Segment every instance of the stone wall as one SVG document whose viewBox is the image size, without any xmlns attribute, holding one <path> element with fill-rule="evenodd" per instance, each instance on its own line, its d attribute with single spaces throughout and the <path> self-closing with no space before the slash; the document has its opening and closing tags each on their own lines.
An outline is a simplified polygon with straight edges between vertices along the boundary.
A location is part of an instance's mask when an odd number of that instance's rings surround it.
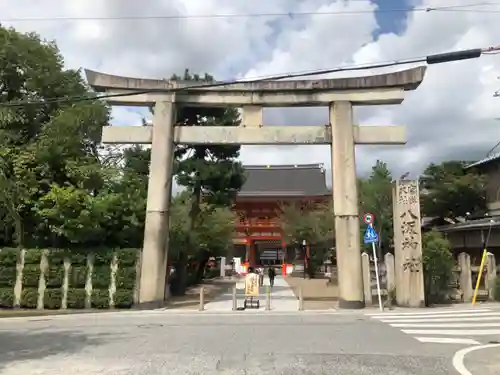
<svg viewBox="0 0 500 375">
<path fill-rule="evenodd" d="M 479 274 L 480 266 L 481 265 L 471 264 L 471 256 L 464 252 L 459 254 L 457 267 L 455 271 L 456 275 L 456 283 L 453 287 L 453 293 L 452 297 L 457 300 L 458 299 L 465 302 L 471 302 L 476 285 Z M 478 290 L 478 300 L 489 300 L 500 299 L 500 296 L 495 296 L 495 286 L 497 277 L 500 277 L 500 264 L 497 265 L 495 257 L 492 253 L 488 253 L 481 278 Z"/>
<path fill-rule="evenodd" d="M 449 299 L 456 302 L 471 302 L 479 272 L 480 265 L 471 265 L 470 255 L 464 252 L 459 255 L 457 264 L 455 270 L 455 279 L 449 287 Z M 494 255 L 489 253 L 484 267 L 479 286 L 477 301 L 492 300 L 500 300 L 500 296 L 495 296 L 495 288 L 498 276 L 500 278 L 500 264 L 497 263 Z M 374 267 L 369 254 L 363 252 L 362 259 L 364 288 L 365 302 L 367 306 L 377 304 L 377 298 L 376 279 Z M 384 258 L 384 262 L 379 262 L 379 271 L 381 291 L 384 301 L 391 290 L 397 290 L 397 282 L 395 276 L 395 262 L 393 254 L 387 253 Z"/>
<path fill-rule="evenodd" d="M 95 308 L 103 309 L 112 308 L 130 308 L 137 298 L 137 281 L 140 251 L 136 249 L 129 249 L 85 251 L 78 252 L 58 249 L 0 249 L 0 308 L 72 309 Z"/>
</svg>

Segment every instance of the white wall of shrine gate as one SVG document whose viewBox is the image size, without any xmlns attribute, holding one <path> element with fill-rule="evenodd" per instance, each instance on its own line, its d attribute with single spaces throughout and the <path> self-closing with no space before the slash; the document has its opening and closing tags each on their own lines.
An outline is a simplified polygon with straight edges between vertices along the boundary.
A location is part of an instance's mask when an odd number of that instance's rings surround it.
<svg viewBox="0 0 500 375">
<path fill-rule="evenodd" d="M 423 80 L 426 68 L 419 67 L 394 73 L 363 77 L 313 80 L 271 81 L 242 82 L 214 87 L 199 87 L 199 82 L 138 79 L 109 75 L 87 70 L 87 80 L 95 90 L 109 94 L 126 94 L 106 99 L 111 105 L 142 106 L 155 106 L 153 126 L 108 126 L 103 128 L 102 139 L 103 143 L 124 144 L 152 144 L 151 160 L 139 298 L 141 304 L 156 306 L 163 303 L 165 293 L 166 267 L 168 248 L 169 211 L 172 181 L 173 149 L 175 144 L 301 145 L 330 144 L 331 149 L 335 229 L 339 282 L 339 307 L 344 308 L 361 308 L 365 307 L 360 249 L 358 199 L 354 144 L 397 145 L 406 144 L 404 126 L 361 126 L 353 124 L 353 106 L 401 104 L 407 91 L 416 89 Z M 227 106 L 242 107 L 242 125 L 233 127 L 208 127 L 176 126 L 177 109 L 183 106 Z M 263 107 L 285 107 L 289 106 L 329 106 L 329 125 L 307 126 L 269 126 L 262 124 Z"/>
</svg>

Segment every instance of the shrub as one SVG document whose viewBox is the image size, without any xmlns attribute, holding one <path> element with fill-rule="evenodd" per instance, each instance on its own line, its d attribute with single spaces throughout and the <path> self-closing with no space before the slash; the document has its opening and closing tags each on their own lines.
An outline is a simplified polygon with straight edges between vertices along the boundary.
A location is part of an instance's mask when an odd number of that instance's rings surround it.
<svg viewBox="0 0 500 375">
<path fill-rule="evenodd" d="M 0 266 L 0 287 L 14 287 L 16 281 L 17 271 L 15 266 Z"/>
<path fill-rule="evenodd" d="M 78 265 L 70 267 L 69 284 L 71 287 L 80 288 L 85 288 L 87 277 L 88 268 L 86 266 L 82 266 Z"/>
<path fill-rule="evenodd" d="M 101 309 L 109 308 L 109 288 L 111 280 L 111 270 L 110 266 L 113 255 L 112 252 L 101 249 L 94 254 L 94 265 L 92 273 L 92 284 L 91 307 Z"/>
<path fill-rule="evenodd" d="M 23 271 L 23 289 L 26 288 L 38 288 L 40 276 L 41 272 L 39 264 L 25 264 Z"/>
<path fill-rule="evenodd" d="M 18 249 L 10 248 L 4 248 L 0 249 L 0 264 L 4 267 L 16 267 L 19 251 Z"/>
<path fill-rule="evenodd" d="M 92 273 L 92 289 L 108 289 L 110 284 L 111 278 L 111 270 L 109 265 L 100 265 L 98 266 L 94 266 Z"/>
<path fill-rule="evenodd" d="M 81 309 L 85 308 L 85 305 L 86 293 L 85 289 L 73 288 L 69 288 L 67 294 L 67 308 L 77 309 Z"/>
<path fill-rule="evenodd" d="M 92 290 L 91 303 L 91 307 L 93 308 L 104 309 L 109 308 L 109 292 L 106 288 L 106 290 L 98 289 L 94 289 L 96 290 Z"/>
<path fill-rule="evenodd" d="M 114 299 L 115 307 L 118 308 L 130 308 L 133 304 L 133 291 L 131 290 L 121 289 L 123 290 L 117 290 L 115 294 Z"/>
<path fill-rule="evenodd" d="M 135 266 L 137 259 L 138 252 L 141 251 L 138 249 L 118 249 L 116 252 L 120 267 L 135 267 Z"/>
<path fill-rule="evenodd" d="M 17 276 L 17 267 L 18 258 L 20 253 L 18 249 L 8 248 L 0 249 L 0 308 L 12 308 L 14 303 L 14 288 Z"/>
<path fill-rule="evenodd" d="M 426 301 L 427 305 L 444 302 L 448 298 L 449 290 L 449 286 L 453 278 L 454 260 L 450 249 L 451 247 L 449 241 L 443 237 L 442 233 L 435 231 L 431 231 L 423 234 L 423 261 L 424 281 Z"/>
<path fill-rule="evenodd" d="M 493 296 L 496 301 L 500 301 L 500 276 L 498 276 L 495 281 L 494 290 L 494 294 Z"/>
<path fill-rule="evenodd" d="M 12 288 L 0 288 L 0 308 L 12 308 L 14 303 L 14 289 Z"/>
<path fill-rule="evenodd" d="M 220 268 L 210 268 L 205 271 L 205 278 L 208 279 L 212 279 L 220 276 Z"/>
<path fill-rule="evenodd" d="M 25 265 L 29 264 L 30 265 L 39 265 L 40 263 L 41 258 L 42 250 L 38 249 L 29 249 L 25 251 L 24 262 Z"/>
<path fill-rule="evenodd" d="M 62 305 L 62 300 L 63 296 L 62 289 L 60 288 L 47 288 L 45 289 L 44 300 L 44 307 L 48 309 L 60 309 Z"/>
<path fill-rule="evenodd" d="M 46 277 L 46 286 L 50 288 L 55 287 L 61 287 L 64 281 L 64 266 L 62 265 L 53 265 L 51 264 L 48 268 L 46 272 L 47 272 Z"/>
<path fill-rule="evenodd" d="M 21 296 L 21 304 L 20 302 L 21 307 L 26 308 L 35 308 L 37 307 L 38 297 L 38 288 L 23 288 L 23 290 Z"/>
<path fill-rule="evenodd" d="M 121 267 L 121 264 L 117 271 L 116 276 L 116 286 L 117 290 L 124 289 L 128 289 L 133 290 L 135 286 L 136 278 L 136 271 L 135 267 Z"/>
</svg>

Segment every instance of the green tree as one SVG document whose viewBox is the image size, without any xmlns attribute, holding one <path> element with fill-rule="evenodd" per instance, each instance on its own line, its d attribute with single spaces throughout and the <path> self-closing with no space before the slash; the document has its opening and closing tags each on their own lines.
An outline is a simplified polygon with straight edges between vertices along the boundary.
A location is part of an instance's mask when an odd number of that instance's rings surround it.
<svg viewBox="0 0 500 375">
<path fill-rule="evenodd" d="M 449 241 L 439 232 L 435 231 L 424 233 L 422 246 L 423 254 L 422 262 L 423 260 L 424 281 L 426 300 L 427 305 L 444 302 L 447 298 L 453 276 L 454 262 Z"/>
<path fill-rule="evenodd" d="M 175 172 L 178 183 L 182 186 L 186 187 L 192 196 L 190 215 L 192 228 L 196 227 L 196 222 L 201 211 L 200 207 L 201 201 L 212 206 L 230 206 L 244 181 L 244 173 L 241 163 L 236 160 L 239 156 L 240 146 L 216 145 L 212 146 L 200 145 L 178 145 L 175 150 L 176 168 Z M 241 122 L 236 108 L 228 107 L 217 108 L 213 107 L 183 107 L 178 114 L 178 121 L 184 126 L 238 126 Z M 207 74 L 202 77 L 196 74 L 192 75 L 186 68 L 182 79 L 192 81 L 209 83 L 213 81 L 213 77 Z M 180 79 L 179 76 L 174 75 L 172 79 Z"/>
<path fill-rule="evenodd" d="M 108 219 L 107 217 L 103 217 L 106 213 L 99 204 L 99 200 L 90 195 L 87 191 L 74 186 L 62 187 L 54 184 L 49 192 L 39 199 L 35 204 L 33 208 L 39 219 L 41 225 L 49 229 L 51 235 L 50 246 L 57 247 L 72 245 L 78 245 L 84 243 L 99 243 L 105 233 L 104 229 L 100 224 L 103 219 Z"/>
<path fill-rule="evenodd" d="M 106 219 L 101 224 L 106 230 L 106 243 L 112 246 L 142 248 L 145 221 L 149 170 L 150 150 L 137 145 L 123 150 L 114 156 L 114 161 L 110 162 L 110 177 L 98 197 L 99 205 L 105 214 Z M 106 159 L 112 161 L 111 157 Z M 116 171 L 113 176 L 112 171 Z"/>
<path fill-rule="evenodd" d="M 3 211 L 6 219 L 1 224 L 5 226 L 13 226 L 12 230 L 4 227 L 4 233 L 13 233 L 18 246 L 24 246 L 24 241 L 43 240 L 49 233 L 35 233 L 40 228 L 32 211 L 33 203 L 51 190 L 54 183 L 60 186 L 72 185 L 91 190 L 95 194 L 102 184 L 101 168 L 98 158 L 98 144 L 101 128 L 108 120 L 108 109 L 101 102 L 87 101 L 67 103 L 64 98 L 88 96 L 88 91 L 77 70 L 63 70 L 63 59 L 54 43 L 41 40 L 35 33 L 23 34 L 12 29 L 0 28 L 0 130 L 1 186 L 0 199 L 4 207 Z"/>
<path fill-rule="evenodd" d="M 294 204 L 283 205 L 280 209 L 280 220 L 287 243 L 302 243 L 303 240 L 312 245 L 321 244 L 334 238 L 334 224 L 333 205 L 330 203 L 318 204 L 320 205 L 312 204 L 307 205 L 304 207 L 300 207 Z"/>
<path fill-rule="evenodd" d="M 372 172 L 368 178 L 359 180 L 359 190 L 360 208 L 361 214 L 368 213 L 374 214 L 375 218 L 374 227 L 379 234 L 379 243 L 380 255 L 389 250 L 393 240 L 393 215 L 392 192 L 392 176 L 386 164 L 378 159 L 376 163 L 372 168 Z M 366 227 L 366 226 L 363 222 L 361 231 L 363 235 Z"/>
<path fill-rule="evenodd" d="M 464 217 L 468 213 L 478 212 L 486 209 L 486 180 L 484 176 L 472 170 L 465 169 L 465 166 L 470 163 L 462 161 L 449 161 L 438 164 L 430 164 L 423 173 L 420 179 L 421 197 L 423 215 L 431 217 L 449 218 Z"/>
<path fill-rule="evenodd" d="M 171 207 L 170 228 L 169 232 L 170 244 L 169 258 L 176 263 L 179 277 L 176 281 L 173 294 L 184 294 L 187 278 L 184 260 L 190 259 L 196 262 L 197 267 L 193 271 L 192 282 L 200 282 L 209 257 L 224 255 L 232 244 L 235 228 L 236 216 L 228 207 L 220 207 L 214 208 L 204 202 L 200 206 L 199 219 L 195 228 L 191 228 L 191 222 L 190 211 L 192 206 L 190 193 L 186 191 L 173 198 Z M 186 280 L 181 279 L 186 275 Z"/>
<path fill-rule="evenodd" d="M 319 265 L 323 264 L 325 257 L 329 252 L 330 244 L 334 237 L 334 227 L 335 223 L 332 202 L 317 204 L 313 203 L 300 207 L 295 204 L 282 205 L 280 212 L 280 220 L 283 232 L 287 242 L 296 246 L 301 246 L 304 240 L 309 247 L 310 251 L 306 271 L 311 279 L 315 274 Z"/>
</svg>

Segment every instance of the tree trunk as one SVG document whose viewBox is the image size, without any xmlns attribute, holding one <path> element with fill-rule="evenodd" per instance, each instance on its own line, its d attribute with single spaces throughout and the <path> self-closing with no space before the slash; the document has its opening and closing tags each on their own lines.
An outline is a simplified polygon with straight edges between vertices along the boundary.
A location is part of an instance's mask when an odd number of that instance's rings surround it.
<svg viewBox="0 0 500 375">
<path fill-rule="evenodd" d="M 195 273 L 195 279 L 197 283 L 201 282 L 203 278 L 205 268 L 210 258 L 210 252 L 205 249 L 201 250 L 198 257 L 197 267 Z"/>
<path fill-rule="evenodd" d="M 190 229 L 193 230 L 196 226 L 197 220 L 199 216 L 200 212 L 201 194 L 201 183 L 199 179 L 199 177 L 197 177 L 196 183 L 193 189 L 193 200 L 190 212 Z"/>
<path fill-rule="evenodd" d="M 187 286 L 187 257 L 185 256 L 185 252 L 181 251 L 177 262 L 175 266 L 176 276 L 174 280 L 172 280 L 172 286 L 171 291 L 173 296 L 181 296 L 185 295 L 186 290 Z"/>
</svg>

